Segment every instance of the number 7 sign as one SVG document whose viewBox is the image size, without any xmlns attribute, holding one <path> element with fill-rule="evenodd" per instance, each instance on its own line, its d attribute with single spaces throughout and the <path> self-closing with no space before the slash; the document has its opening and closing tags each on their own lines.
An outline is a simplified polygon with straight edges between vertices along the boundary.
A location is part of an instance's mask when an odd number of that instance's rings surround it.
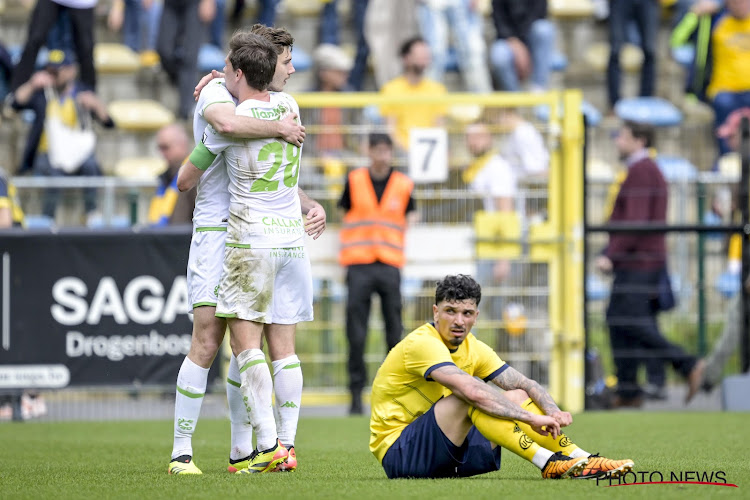
<svg viewBox="0 0 750 500">
<path fill-rule="evenodd" d="M 448 179 L 448 165 L 447 130 L 440 128 L 415 128 L 410 130 L 409 143 L 408 170 L 410 178 L 416 183 L 424 183 L 443 182 Z"/>
</svg>

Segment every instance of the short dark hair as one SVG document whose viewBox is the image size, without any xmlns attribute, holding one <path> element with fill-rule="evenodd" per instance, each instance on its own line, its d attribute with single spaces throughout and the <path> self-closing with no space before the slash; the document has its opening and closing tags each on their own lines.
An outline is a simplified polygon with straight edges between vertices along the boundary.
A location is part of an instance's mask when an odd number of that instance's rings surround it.
<svg viewBox="0 0 750 500">
<path fill-rule="evenodd" d="M 471 276 L 460 274 L 458 275 L 451 275 L 445 276 L 443 280 L 437 282 L 435 297 L 435 304 L 445 301 L 455 301 L 474 300 L 478 306 L 481 299 L 481 287 Z"/>
<path fill-rule="evenodd" d="M 400 47 L 399 54 L 402 58 L 406 56 L 411 50 L 414 45 L 418 43 L 426 43 L 424 39 L 420 36 L 415 36 L 406 40 Z"/>
<path fill-rule="evenodd" d="M 274 75 L 278 57 L 275 46 L 265 38 L 253 33 L 240 31 L 235 33 L 230 40 L 228 59 L 234 69 L 242 71 L 249 86 L 257 90 L 265 90 L 270 84 Z"/>
<path fill-rule="evenodd" d="M 651 148 L 654 144 L 655 134 L 655 130 L 652 125 L 645 123 L 633 121 L 625 121 L 623 125 L 626 128 L 630 130 L 632 136 L 636 139 L 644 141 L 645 148 Z"/>
<path fill-rule="evenodd" d="M 276 46 L 277 55 L 282 53 L 287 46 L 291 52 L 293 47 L 294 39 L 289 31 L 282 27 L 270 27 L 256 22 L 250 29 L 250 32 L 261 36 Z"/>
<path fill-rule="evenodd" d="M 368 139 L 369 147 L 373 147 L 381 144 L 385 144 L 392 148 L 392 144 L 393 146 L 392 140 L 388 134 L 380 133 L 370 133 Z"/>
</svg>

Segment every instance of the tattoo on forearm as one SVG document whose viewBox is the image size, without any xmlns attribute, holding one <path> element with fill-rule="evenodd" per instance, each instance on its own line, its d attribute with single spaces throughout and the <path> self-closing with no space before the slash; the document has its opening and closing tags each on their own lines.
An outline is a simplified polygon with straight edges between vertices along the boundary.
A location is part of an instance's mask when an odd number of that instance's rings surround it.
<svg viewBox="0 0 750 500">
<path fill-rule="evenodd" d="M 521 389 L 527 392 L 529 396 L 540 408 L 547 415 L 560 410 L 547 391 L 537 382 L 528 378 L 513 368 L 509 367 L 491 381 L 505 390 Z"/>
<path fill-rule="evenodd" d="M 466 402 L 485 413 L 501 418 L 511 419 L 515 419 L 523 421 L 528 421 L 532 414 L 511 401 L 487 384 L 476 379 L 467 373 L 455 366 L 446 366 L 438 369 L 441 375 L 459 375 L 470 379 L 472 391 L 470 396 L 464 393 L 460 387 L 449 387 L 458 398 Z"/>
</svg>

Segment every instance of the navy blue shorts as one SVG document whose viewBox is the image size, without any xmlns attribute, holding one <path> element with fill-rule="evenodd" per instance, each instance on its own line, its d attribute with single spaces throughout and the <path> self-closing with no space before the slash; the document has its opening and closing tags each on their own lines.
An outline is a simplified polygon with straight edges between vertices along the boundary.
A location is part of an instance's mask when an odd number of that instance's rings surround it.
<svg viewBox="0 0 750 500">
<path fill-rule="evenodd" d="M 453 444 L 443 433 L 435 420 L 434 405 L 428 411 L 406 427 L 400 436 L 389 449 L 383 459 L 382 464 L 388 478 L 433 478 L 466 477 L 499 470 L 501 464 L 500 447 L 492 448 L 493 444 L 488 440 L 473 426 L 470 430 L 464 443 L 460 447 Z"/>
</svg>

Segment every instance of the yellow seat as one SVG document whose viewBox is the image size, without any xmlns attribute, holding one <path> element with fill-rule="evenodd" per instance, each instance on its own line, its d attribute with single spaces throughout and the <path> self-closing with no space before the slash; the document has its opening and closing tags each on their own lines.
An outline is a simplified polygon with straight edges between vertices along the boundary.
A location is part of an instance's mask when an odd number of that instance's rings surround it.
<svg viewBox="0 0 750 500">
<path fill-rule="evenodd" d="M 140 67 L 140 59 L 138 55 L 128 47 L 122 44 L 112 43 L 97 43 L 94 48 L 94 62 L 96 71 L 105 74 L 114 74 L 135 73 Z"/>
<path fill-rule="evenodd" d="M 167 169 L 167 162 L 163 158 L 153 157 L 132 157 L 130 158 L 122 158 L 115 164 L 114 173 L 118 177 L 130 179 L 154 179 Z"/>
<path fill-rule="evenodd" d="M 453 105 L 448 110 L 448 114 L 453 121 L 464 124 L 469 124 L 474 122 L 481 117 L 483 110 L 482 106 L 468 104 L 466 105 Z"/>
<path fill-rule="evenodd" d="M 548 10 L 550 18 L 551 17 L 563 19 L 575 19 L 592 17 L 594 13 L 594 5 L 592 0 L 550 0 Z"/>
<path fill-rule="evenodd" d="M 151 100 L 120 100 L 111 102 L 108 107 L 110 115 L 118 128 L 125 130 L 137 132 L 154 132 L 162 127 L 171 123 L 174 121 L 174 114 L 157 101 Z"/>
<path fill-rule="evenodd" d="M 295 17 L 310 17 L 317 16 L 320 12 L 325 2 L 320 0 L 296 0 L 289 2 L 285 2 L 284 6 L 291 15 Z"/>
<path fill-rule="evenodd" d="M 741 177 L 741 159 L 739 153 L 735 152 L 731 152 L 723 155 L 719 158 L 718 165 L 718 170 L 722 175 L 733 178 L 738 179 Z"/>
<path fill-rule="evenodd" d="M 608 43 L 602 42 L 591 44 L 585 51 L 584 58 L 589 65 L 600 72 L 606 71 L 610 55 L 610 47 Z M 620 53 L 620 63 L 622 68 L 628 72 L 635 72 L 639 71 L 643 62 L 643 54 L 640 48 L 631 44 L 625 44 Z"/>
</svg>

